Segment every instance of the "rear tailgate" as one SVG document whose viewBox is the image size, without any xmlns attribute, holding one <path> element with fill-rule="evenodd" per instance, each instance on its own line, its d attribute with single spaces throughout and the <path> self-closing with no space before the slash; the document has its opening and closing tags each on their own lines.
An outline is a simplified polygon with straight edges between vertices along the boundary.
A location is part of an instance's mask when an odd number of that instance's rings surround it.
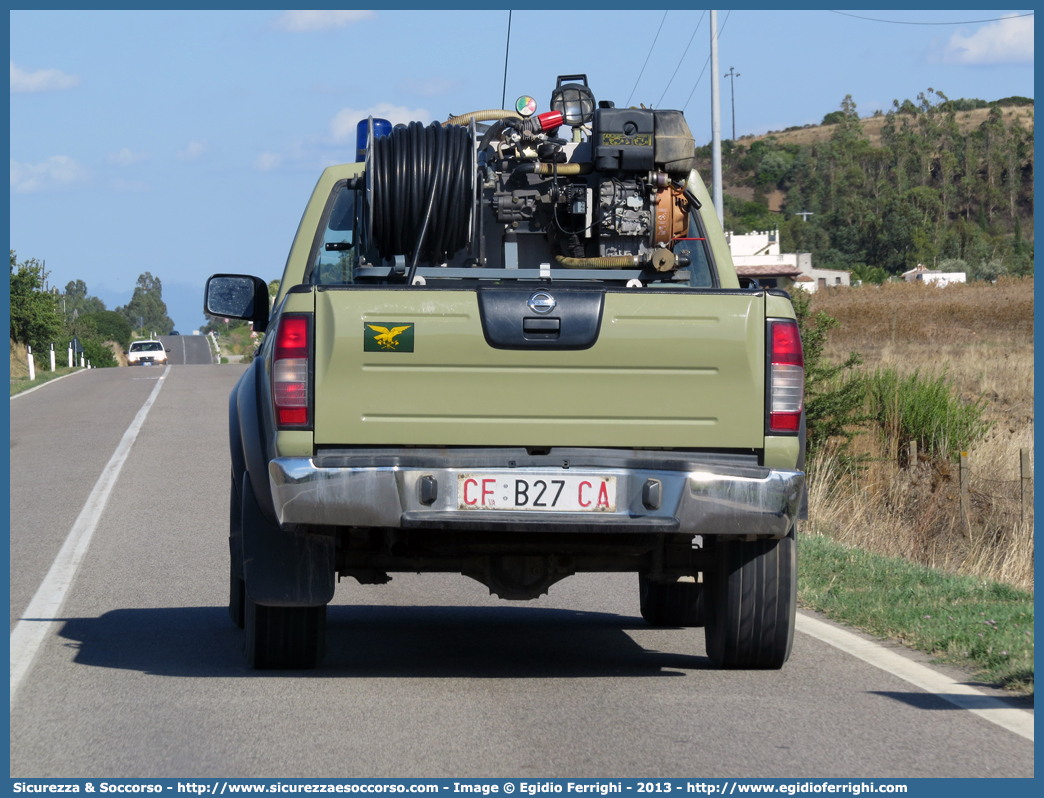
<svg viewBox="0 0 1044 798">
<path fill-rule="evenodd" d="M 315 445 L 567 446 L 711 448 L 759 448 L 764 445 L 765 299 L 761 292 L 719 291 L 712 292 L 606 291 L 598 339 L 591 348 L 576 351 L 491 348 L 484 335 L 475 290 L 426 290 L 330 287 L 317 290 L 315 309 Z"/>
</svg>

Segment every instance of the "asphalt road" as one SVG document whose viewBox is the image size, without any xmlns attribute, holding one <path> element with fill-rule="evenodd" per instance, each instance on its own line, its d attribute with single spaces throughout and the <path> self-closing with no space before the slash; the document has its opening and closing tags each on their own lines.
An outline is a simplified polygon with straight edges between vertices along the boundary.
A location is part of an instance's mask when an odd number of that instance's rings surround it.
<svg viewBox="0 0 1044 798">
<path fill-rule="evenodd" d="M 502 603 L 476 582 L 453 575 L 398 575 L 385 587 L 342 581 L 329 611 L 328 655 L 316 672 L 255 672 L 247 669 L 241 651 L 243 635 L 227 618 L 227 397 L 243 366 L 173 366 L 165 368 L 91 370 L 11 401 L 11 625 L 14 630 L 125 432 L 158 383 L 164 380 L 118 477 L 57 619 L 41 621 L 49 630 L 10 708 L 12 777 L 321 777 L 552 777 L 1032 777 L 1033 743 L 802 633 L 789 663 L 779 672 L 715 672 L 704 655 L 702 630 L 653 630 L 640 620 L 636 577 L 583 575 L 567 579 L 534 603 Z M 188 361 L 195 351 L 188 335 L 168 348 Z"/>
<path fill-rule="evenodd" d="M 176 335 L 178 336 L 159 336 L 159 340 L 163 343 L 165 349 L 169 349 L 168 362 L 172 365 L 201 365 L 213 363 L 213 358 L 209 344 L 205 336 Z"/>
</svg>

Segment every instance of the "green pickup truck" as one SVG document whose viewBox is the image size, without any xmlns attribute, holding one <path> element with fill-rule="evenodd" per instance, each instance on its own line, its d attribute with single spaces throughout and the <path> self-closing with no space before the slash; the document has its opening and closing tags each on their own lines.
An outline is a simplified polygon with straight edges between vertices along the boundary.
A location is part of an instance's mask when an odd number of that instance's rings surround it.
<svg viewBox="0 0 1044 798">
<path fill-rule="evenodd" d="M 720 668 L 780 668 L 791 653 L 796 605 L 796 522 L 805 511 L 803 357 L 794 311 L 787 293 L 739 281 L 704 183 L 693 168 L 694 141 L 681 112 L 597 104 L 584 75 L 559 78 L 548 113 L 535 114 L 533 97 L 521 97 L 513 110 L 481 111 L 425 127 L 370 118 L 360 124 L 357 162 L 326 168 L 306 206 L 273 305 L 264 279 L 242 275 L 215 275 L 206 282 L 205 313 L 250 320 L 266 337 L 230 397 L 230 616 L 245 631 L 247 660 L 255 668 L 315 668 L 324 653 L 326 608 L 341 576 L 369 586 L 387 583 L 392 572 L 450 572 L 472 577 L 503 599 L 534 599 L 559 580 L 580 572 L 635 572 L 642 616 L 655 627 L 705 626 L 707 656 Z"/>
</svg>

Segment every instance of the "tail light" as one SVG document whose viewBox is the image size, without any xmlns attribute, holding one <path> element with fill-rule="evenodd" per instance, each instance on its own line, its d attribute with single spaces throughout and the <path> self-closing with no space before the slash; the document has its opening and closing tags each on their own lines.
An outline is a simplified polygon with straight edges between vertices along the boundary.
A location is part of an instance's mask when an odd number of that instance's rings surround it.
<svg viewBox="0 0 1044 798">
<path fill-rule="evenodd" d="M 277 426 L 299 428 L 309 426 L 311 422 L 309 389 L 310 355 L 310 315 L 290 315 L 281 317 L 276 334 L 276 341 L 271 373 L 271 386 Z"/>
<path fill-rule="evenodd" d="M 784 319 L 770 321 L 768 325 L 769 358 L 768 411 L 768 433 L 798 433 L 803 407 L 804 371 L 803 353 L 797 321 Z"/>
</svg>

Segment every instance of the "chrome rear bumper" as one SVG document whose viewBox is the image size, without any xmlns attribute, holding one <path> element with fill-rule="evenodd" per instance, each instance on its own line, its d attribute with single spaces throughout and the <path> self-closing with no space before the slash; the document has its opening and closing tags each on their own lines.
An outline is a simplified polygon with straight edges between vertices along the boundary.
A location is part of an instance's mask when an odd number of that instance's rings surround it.
<svg viewBox="0 0 1044 798">
<path fill-rule="evenodd" d="M 702 467 L 682 471 L 633 468 L 562 468 L 538 467 L 485 469 L 403 466 L 361 467 L 319 467 L 312 458 L 284 457 L 269 462 L 269 476 L 274 509 L 279 523 L 288 529 L 296 525 L 338 525 L 362 527 L 424 527 L 445 529 L 518 528 L 539 531 L 560 531 L 579 528 L 584 531 L 676 533 L 701 535 L 779 537 L 786 535 L 798 517 L 805 480 L 804 472 L 735 465 Z M 458 509 L 458 476 L 465 473 L 549 477 L 562 474 L 617 477 L 617 510 L 607 513 Z M 421 481 L 430 476 L 437 485 L 436 498 L 429 504 L 422 503 Z M 659 507 L 649 508 L 648 499 L 659 492 Z M 431 485 L 428 481 L 427 498 L 431 499 Z"/>
</svg>

